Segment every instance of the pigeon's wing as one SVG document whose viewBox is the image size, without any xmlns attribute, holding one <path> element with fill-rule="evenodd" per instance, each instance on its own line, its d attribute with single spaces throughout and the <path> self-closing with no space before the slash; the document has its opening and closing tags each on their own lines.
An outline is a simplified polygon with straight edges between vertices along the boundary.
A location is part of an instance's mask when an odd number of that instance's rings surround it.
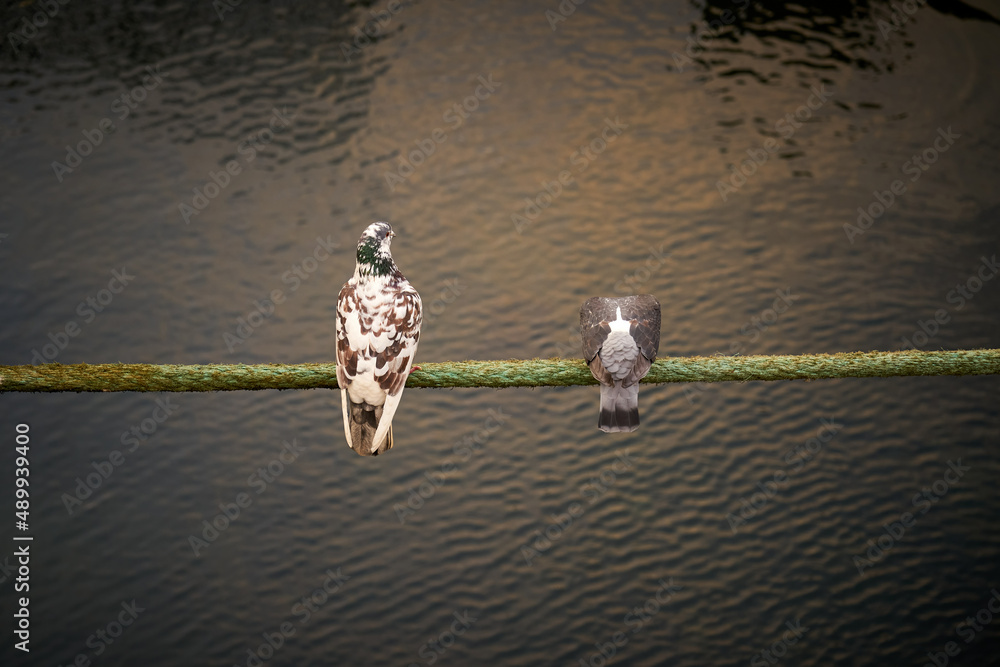
<svg viewBox="0 0 1000 667">
<path fill-rule="evenodd" d="M 342 390 L 346 390 L 357 374 L 359 355 L 368 345 L 367 336 L 353 341 L 350 332 L 359 327 L 348 327 L 346 323 L 349 319 L 356 322 L 361 318 L 361 306 L 359 296 L 356 292 L 354 284 L 347 283 L 342 288 L 338 296 L 337 307 L 336 332 L 336 355 L 338 384 Z"/>
<path fill-rule="evenodd" d="M 372 329 L 372 335 L 376 341 L 375 378 L 387 394 L 379 424 L 372 441 L 378 447 L 389 432 L 394 414 L 398 406 L 416 352 L 422 318 L 422 306 L 419 294 L 407 282 L 404 287 L 396 292 L 394 299 L 382 313 L 380 320 L 381 330 Z M 380 350 L 378 344 L 384 342 Z"/>
<path fill-rule="evenodd" d="M 626 297 L 627 304 L 622 307 L 623 317 L 631 320 L 630 334 L 637 345 L 641 353 L 637 356 L 634 367 L 624 381 L 626 386 L 638 382 L 648 373 L 652 363 L 655 359 L 659 344 L 661 319 L 660 304 L 654 296 L 648 294 L 630 297 Z"/>
<path fill-rule="evenodd" d="M 588 364 L 594 378 L 602 384 L 613 384 L 613 378 L 603 365 L 599 353 L 610 331 L 608 323 L 608 298 L 594 297 L 585 302 L 581 308 L 580 315 L 580 326 L 584 359 Z"/>
<path fill-rule="evenodd" d="M 407 284 L 404 288 L 398 290 L 387 306 L 381 310 L 375 320 L 371 333 L 372 349 L 375 354 L 375 378 L 383 390 L 390 396 L 396 396 L 402 391 L 416 352 L 422 320 L 422 307 L 420 295 Z"/>
<path fill-rule="evenodd" d="M 589 299 L 582 305 L 580 313 L 580 325 L 584 359 L 589 363 L 595 359 L 610 332 L 608 322 L 615 319 L 617 311 L 613 299 L 601 297 L 594 297 Z"/>
<path fill-rule="evenodd" d="M 642 352 L 642 356 L 651 362 L 655 359 L 658 349 L 660 335 L 661 317 L 660 304 L 654 296 L 647 294 L 629 298 L 628 311 L 623 306 L 623 317 L 633 321 L 629 332 Z"/>
<path fill-rule="evenodd" d="M 338 295 L 336 325 L 336 373 L 341 392 L 343 419 L 346 439 L 349 446 L 353 448 L 353 444 L 350 429 L 349 406 L 349 399 L 347 395 L 347 388 L 356 376 L 359 352 L 359 343 L 355 342 L 354 347 L 349 339 L 346 323 L 347 318 L 360 318 L 360 307 L 354 286 L 347 282 Z"/>
</svg>

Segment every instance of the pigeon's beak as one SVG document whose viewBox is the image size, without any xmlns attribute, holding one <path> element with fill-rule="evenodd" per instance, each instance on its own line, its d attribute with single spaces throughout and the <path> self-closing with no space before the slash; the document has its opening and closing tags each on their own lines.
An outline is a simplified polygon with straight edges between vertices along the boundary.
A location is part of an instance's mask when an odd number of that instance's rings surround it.
<svg viewBox="0 0 1000 667">
<path fill-rule="evenodd" d="M 397 235 L 395 232 L 391 231 L 388 232 L 388 237 L 391 238 L 397 236 Z"/>
</svg>

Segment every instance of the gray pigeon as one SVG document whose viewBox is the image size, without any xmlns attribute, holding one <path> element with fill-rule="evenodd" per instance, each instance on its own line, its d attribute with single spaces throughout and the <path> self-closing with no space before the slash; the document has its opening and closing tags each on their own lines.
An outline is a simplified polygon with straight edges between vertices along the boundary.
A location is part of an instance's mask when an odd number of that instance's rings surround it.
<svg viewBox="0 0 1000 667">
<path fill-rule="evenodd" d="M 394 440 L 391 425 L 416 353 L 422 318 L 421 298 L 396 266 L 390 252 L 391 239 L 395 234 L 387 222 L 374 222 L 366 229 L 358 242 L 356 271 L 353 276 L 341 289 L 337 303 L 336 345 L 338 382 L 341 389 L 345 435 L 349 446 L 362 456 L 376 456 L 392 448 Z"/>
<path fill-rule="evenodd" d="M 587 362 L 593 375 L 601 384 L 601 407 L 598 426 L 604 432 L 633 432 L 639 427 L 638 398 L 638 383 L 648 372 L 658 350 L 661 323 L 660 304 L 654 296 L 648 294 L 628 297 L 594 297 L 586 301 L 581 308 L 580 319 L 584 358 Z"/>
</svg>

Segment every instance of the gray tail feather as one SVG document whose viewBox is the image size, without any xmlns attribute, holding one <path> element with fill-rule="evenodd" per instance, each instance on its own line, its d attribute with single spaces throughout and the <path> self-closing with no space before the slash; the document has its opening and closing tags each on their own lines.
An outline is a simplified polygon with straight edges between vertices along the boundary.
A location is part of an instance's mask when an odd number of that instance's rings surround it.
<svg viewBox="0 0 1000 667">
<path fill-rule="evenodd" d="M 393 440 L 391 425 L 388 430 L 387 435 L 381 446 L 373 448 L 372 441 L 383 413 L 383 406 L 372 406 L 365 403 L 360 404 L 351 402 L 349 406 L 350 414 L 350 426 L 352 442 L 352 448 L 361 456 L 376 456 L 392 448 Z"/>
<path fill-rule="evenodd" d="M 638 397 L 638 383 L 625 387 L 617 383 L 613 386 L 601 385 L 601 405 L 598 426 L 603 432 L 631 432 L 636 430 L 639 426 Z"/>
</svg>

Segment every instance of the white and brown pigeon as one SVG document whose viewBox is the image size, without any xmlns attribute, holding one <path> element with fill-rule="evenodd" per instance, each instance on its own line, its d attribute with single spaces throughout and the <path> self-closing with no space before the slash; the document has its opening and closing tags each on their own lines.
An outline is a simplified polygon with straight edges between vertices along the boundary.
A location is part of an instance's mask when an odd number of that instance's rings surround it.
<svg viewBox="0 0 1000 667">
<path fill-rule="evenodd" d="M 581 306 L 580 321 L 584 355 L 592 374 L 601 383 L 601 405 L 598 426 L 604 432 L 633 432 L 639 427 L 638 396 L 638 383 L 648 372 L 658 350 L 661 318 L 659 302 L 652 294 L 622 297 L 592 297 Z"/>
<path fill-rule="evenodd" d="M 397 268 L 390 253 L 390 245 L 394 232 L 387 222 L 374 222 L 364 232 L 358 241 L 356 272 L 340 291 L 337 304 L 337 377 L 341 392 L 345 435 L 349 446 L 361 456 L 375 456 L 393 448 L 392 422 L 416 353 L 422 317 L 421 297 Z"/>
</svg>

